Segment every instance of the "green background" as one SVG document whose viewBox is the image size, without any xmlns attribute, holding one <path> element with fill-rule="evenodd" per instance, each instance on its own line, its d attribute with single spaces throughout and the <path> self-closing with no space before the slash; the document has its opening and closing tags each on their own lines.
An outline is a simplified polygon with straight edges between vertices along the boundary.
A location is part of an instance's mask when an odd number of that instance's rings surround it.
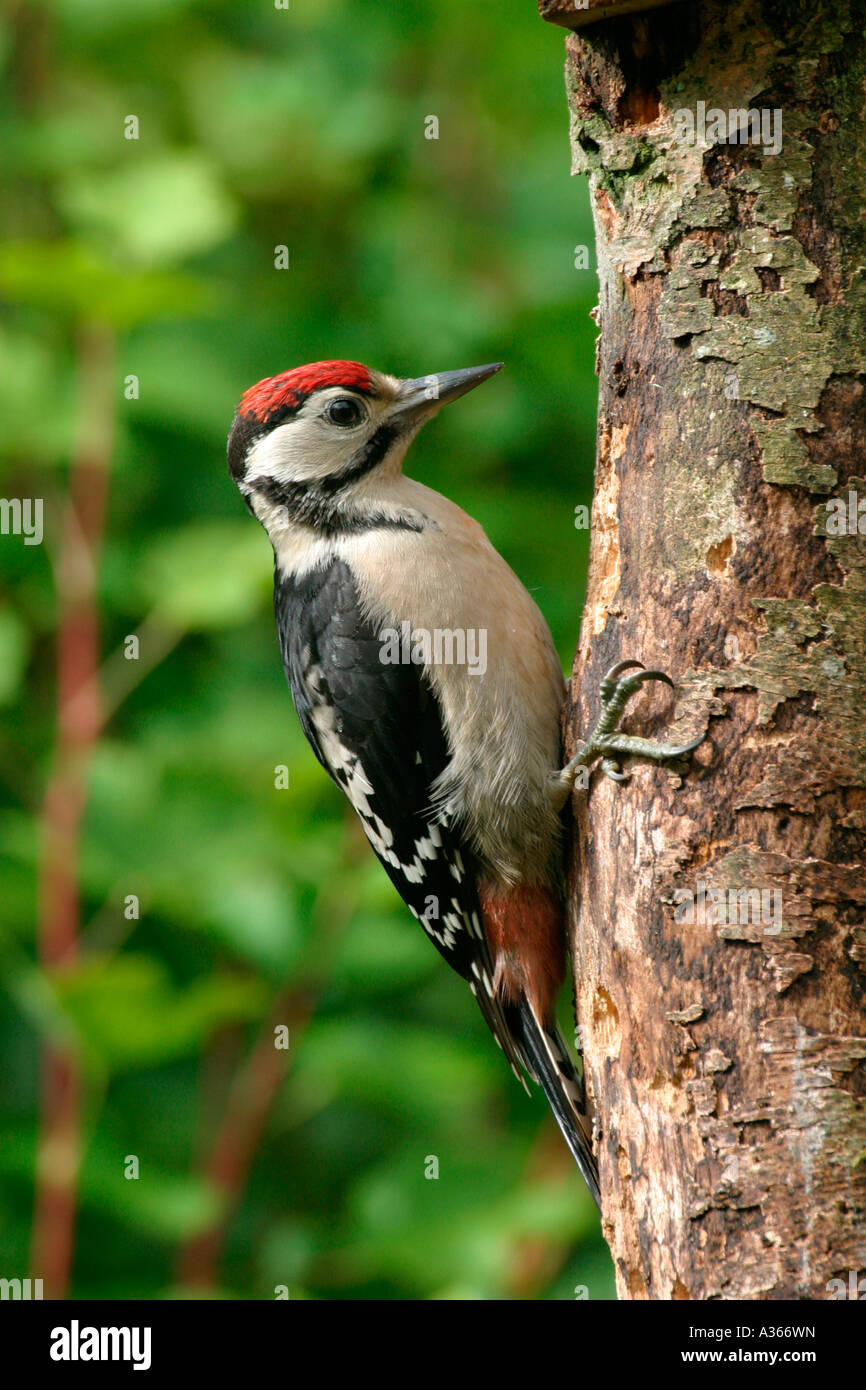
<svg viewBox="0 0 866 1390">
<path fill-rule="evenodd" d="M 595 270 L 575 268 L 575 247 L 593 244 L 585 185 L 570 179 L 561 31 L 540 22 L 533 0 L 431 0 L 385 5 L 353 0 L 291 0 L 290 7 L 167 0 L 66 0 L 20 5 L 2 21 L 0 429 L 4 496 L 45 498 L 45 544 L 0 536 L 0 705 L 2 988 L 0 995 L 0 1276 L 29 1273 L 41 1047 L 47 1037 L 77 1051 L 84 1074 L 73 1293 L 87 1298 L 189 1296 L 189 1243 L 226 1224 L 205 1281 L 213 1296 L 269 1298 L 284 1284 L 293 1298 L 538 1298 L 613 1298 L 612 1270 L 594 1209 L 538 1092 L 529 1101 L 504 1064 L 466 990 L 426 942 L 374 859 L 352 815 L 307 748 L 289 701 L 272 628 L 270 547 L 226 476 L 224 442 L 238 396 L 253 381 L 307 361 L 340 356 L 412 377 L 502 359 L 507 370 L 429 425 L 413 447 L 406 469 L 475 514 L 546 613 L 567 670 L 578 631 L 588 543 L 573 510 L 590 501 L 596 393 L 593 365 Z M 81 957 L 71 969 L 42 970 L 35 945 L 43 804 L 56 753 L 57 553 L 77 417 L 94 409 L 82 386 L 82 357 L 94 336 L 110 350 L 103 415 L 113 429 L 109 512 L 97 590 L 108 719 L 87 767 L 80 867 Z M 204 1174 L 230 1095 L 241 1117 L 278 1018 L 291 1027 L 285 1080 L 274 1087 L 237 1191 L 228 1202 Z M 139 662 L 122 658 L 126 635 L 141 635 Z M 275 247 L 288 247 L 290 269 L 275 269 Z M 289 789 L 275 788 L 276 765 L 288 765 Z M 127 895 L 140 898 L 139 919 L 124 916 Z M 128 116 L 138 117 L 138 140 L 123 138 Z M 127 1156 L 139 1158 L 139 1178 L 124 1177 Z"/>
</svg>

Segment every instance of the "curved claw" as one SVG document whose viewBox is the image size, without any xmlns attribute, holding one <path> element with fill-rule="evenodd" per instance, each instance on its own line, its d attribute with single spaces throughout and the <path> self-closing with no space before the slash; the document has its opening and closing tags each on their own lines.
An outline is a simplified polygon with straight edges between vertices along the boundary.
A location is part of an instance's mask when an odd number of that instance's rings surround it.
<svg viewBox="0 0 866 1390">
<path fill-rule="evenodd" d="M 614 684 L 625 670 L 636 668 L 643 670 L 643 663 L 634 660 L 621 661 L 610 668 L 603 678 L 602 684 Z"/>
<path fill-rule="evenodd" d="M 659 670 L 644 670 L 640 674 L 630 678 L 630 681 L 641 684 L 649 680 L 657 680 L 667 684 L 670 688 L 675 689 L 675 683 L 667 674 Z"/>
<path fill-rule="evenodd" d="M 677 748 L 671 749 L 666 755 L 667 758 L 674 759 L 682 758 L 696 749 L 704 741 L 705 735 L 702 734 L 690 743 Z"/>
<path fill-rule="evenodd" d="M 629 780 L 629 774 L 623 773 L 620 769 L 619 763 L 615 760 L 606 758 L 601 761 L 601 771 L 612 780 L 619 782 L 623 782 Z"/>
<path fill-rule="evenodd" d="M 645 683 L 651 680 L 658 680 L 664 682 L 673 689 L 675 688 L 672 680 L 663 672 L 642 670 L 634 675 L 621 679 L 611 693 L 609 703 L 616 702 L 618 706 L 623 707 L 641 688 Z"/>
</svg>

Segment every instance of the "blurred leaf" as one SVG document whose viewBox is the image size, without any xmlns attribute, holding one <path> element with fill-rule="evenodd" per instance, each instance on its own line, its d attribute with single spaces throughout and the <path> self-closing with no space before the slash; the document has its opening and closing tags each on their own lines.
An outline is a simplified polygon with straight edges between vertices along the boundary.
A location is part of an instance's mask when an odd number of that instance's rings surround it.
<svg viewBox="0 0 866 1390">
<path fill-rule="evenodd" d="M 162 19 L 177 23 L 195 0 L 126 0 L 122 6 L 118 6 L 111 0 L 89 0 L 83 5 L 77 0 L 52 0 L 67 29 L 86 34 L 113 35 L 148 24 L 156 23 Z"/>
<path fill-rule="evenodd" d="M 228 1023 L 261 1017 L 269 1004 L 269 992 L 261 981 L 234 975 L 211 974 L 180 990 L 172 984 L 162 963 L 148 956 L 129 954 L 85 960 L 75 968 L 55 973 L 51 978 L 61 1008 L 76 1027 L 85 1056 L 110 1070 L 149 1065 L 160 1060 L 182 1056 L 200 1048 L 214 1030 Z"/>
<path fill-rule="evenodd" d="M 175 1175 L 155 1166 L 146 1155 L 127 1153 L 102 1137 L 99 1147 L 91 1146 L 86 1153 L 81 1175 L 80 1200 L 85 1211 L 93 1210 L 109 1217 L 114 1226 L 131 1226 L 151 1236 L 167 1240 L 187 1239 L 210 1227 L 224 1209 L 224 1200 L 211 1184 L 199 1178 Z M 26 1180 L 31 1176 L 34 1156 L 31 1132 L 10 1126 L 0 1137 L 0 1171 Z M 139 1177 L 127 1177 L 125 1173 L 133 1171 L 129 1158 L 139 1159 Z"/>
<path fill-rule="evenodd" d="M 34 462 L 56 463 L 67 458 L 72 446 L 74 422 L 74 384 L 70 361 L 66 354 L 59 353 L 54 342 L 48 343 L 32 332 L 0 330 L 0 414 L 4 423 L 0 436 L 0 453 L 13 460 L 22 456 Z M 50 400 L 50 409 L 46 409 L 46 400 Z"/>
<path fill-rule="evenodd" d="M 107 174 L 72 173 L 58 191 L 58 198 L 68 217 L 81 233 L 98 236 L 116 257 L 144 263 L 170 263 L 212 248 L 230 234 L 238 214 L 213 165 L 197 153 L 171 153 L 128 164 Z"/>
<path fill-rule="evenodd" d="M 520 1241 L 543 1240 L 566 1249 L 572 1240 L 595 1225 L 595 1214 L 590 1199 L 581 1200 L 578 1176 L 569 1172 L 563 1180 L 514 1183 L 513 1154 L 501 1154 L 496 1165 L 453 1146 L 429 1143 L 430 1153 L 422 1141 L 359 1179 L 352 1193 L 351 1218 L 344 1255 L 349 1258 L 370 1257 L 395 1278 L 420 1288 L 439 1289 L 438 1297 L 454 1297 L 446 1289 L 458 1281 L 470 1279 L 477 1296 L 490 1297 L 507 1282 Z M 438 1177 L 425 1176 L 434 1157 L 438 1163 Z"/>
<path fill-rule="evenodd" d="M 354 915 L 351 929 L 342 940 L 332 975 L 334 985 L 344 988 L 350 996 L 354 988 L 370 993 L 406 988 L 416 981 L 428 976 L 438 968 L 439 958 L 422 930 L 401 903 L 395 916 L 359 914 Z"/>
<path fill-rule="evenodd" d="M 104 1145 L 96 1152 L 90 1151 L 85 1164 L 82 1197 L 84 1207 L 103 1212 L 114 1221 L 137 1228 L 153 1237 L 173 1242 L 188 1239 L 211 1227 L 224 1211 L 224 1198 L 208 1182 L 198 1177 L 172 1174 L 154 1166 L 147 1154 L 125 1153 Z M 126 1177 L 130 1157 L 139 1159 L 139 1177 Z"/>
<path fill-rule="evenodd" d="M 18 615 L 8 607 L 2 607 L 0 611 L 0 705 L 10 704 L 19 692 L 25 669 L 30 645 L 28 630 Z"/>
<path fill-rule="evenodd" d="M 141 562 L 136 584 L 144 602 L 166 623 L 183 629 L 207 629 L 241 622 L 250 619 L 260 607 L 263 595 L 270 591 L 272 578 L 268 547 L 257 527 L 240 521 L 195 523 L 151 541 Z"/>
<path fill-rule="evenodd" d="M 76 319 L 104 321 L 122 330 L 141 322 L 172 316 L 204 314 L 213 310 L 216 298 L 213 287 L 184 274 L 126 269 L 115 264 L 90 247 L 76 242 L 18 242 L 0 245 L 0 293 L 11 302 L 50 309 L 54 313 Z"/>
<path fill-rule="evenodd" d="M 305 1036 L 303 1053 L 297 1064 L 296 1081 L 301 1088 L 313 1087 L 320 1097 L 354 1097 L 401 1112 L 434 1124 L 443 1111 L 464 1112 L 483 1105 L 491 1072 L 495 1074 L 497 1059 L 494 1054 L 480 1054 L 474 1046 L 463 1046 L 458 1039 L 410 1025 L 390 1026 L 382 1021 L 342 1018 L 312 1023 Z"/>
<path fill-rule="evenodd" d="M 247 870 L 241 865 L 224 865 L 206 885 L 205 905 L 215 929 L 239 956 L 277 980 L 285 978 L 299 957 L 304 938 L 297 920 L 297 908 L 279 876 L 263 868 L 257 871 Z"/>
<path fill-rule="evenodd" d="M 383 88 L 354 85 L 348 88 L 327 53 L 308 48 L 303 63 L 287 63 L 284 55 L 243 55 L 212 51 L 198 56 L 189 73 L 191 103 L 201 141 L 236 171 L 246 189 L 266 186 L 269 190 L 309 196 L 310 189 L 359 188 L 367 170 L 366 159 L 393 142 L 395 108 L 392 95 Z"/>
</svg>

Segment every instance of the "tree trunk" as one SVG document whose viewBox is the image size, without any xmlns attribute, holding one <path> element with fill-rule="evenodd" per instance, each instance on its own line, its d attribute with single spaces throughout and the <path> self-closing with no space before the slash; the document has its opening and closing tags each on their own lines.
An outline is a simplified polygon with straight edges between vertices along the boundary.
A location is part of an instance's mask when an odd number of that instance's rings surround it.
<svg viewBox="0 0 866 1390">
<path fill-rule="evenodd" d="M 597 719 L 599 678 L 613 662 L 634 657 L 675 677 L 679 696 L 653 685 L 630 705 L 625 727 L 657 738 L 709 732 L 684 779 L 641 763 L 623 786 L 595 773 L 588 797 L 576 798 L 569 899 L 578 1019 L 598 1125 L 604 1220 L 622 1298 L 826 1299 L 866 1269 L 866 1031 L 862 1009 L 866 939 L 866 392 L 866 119 L 866 3 L 697 0 L 581 27 L 566 37 L 574 170 L 589 173 L 600 277 L 599 424 L 588 593 L 565 723 L 569 754 Z M 735 108 L 764 112 L 764 134 L 737 144 Z M 702 133 L 700 103 L 723 110 L 726 122 Z M 559 24 L 569 22 L 568 0 L 541 0 Z M 572 5 L 575 26 L 592 19 Z"/>
</svg>

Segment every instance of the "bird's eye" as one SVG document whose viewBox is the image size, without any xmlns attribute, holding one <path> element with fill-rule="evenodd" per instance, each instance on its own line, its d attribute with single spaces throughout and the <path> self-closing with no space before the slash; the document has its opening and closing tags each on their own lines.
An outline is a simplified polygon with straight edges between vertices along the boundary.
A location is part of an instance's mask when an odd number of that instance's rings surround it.
<svg viewBox="0 0 866 1390">
<path fill-rule="evenodd" d="M 346 396 L 335 398 L 329 402 L 324 411 L 325 418 L 335 425 L 343 427 L 350 427 L 356 425 L 363 417 L 363 411 L 358 401 L 351 397 Z"/>
</svg>

